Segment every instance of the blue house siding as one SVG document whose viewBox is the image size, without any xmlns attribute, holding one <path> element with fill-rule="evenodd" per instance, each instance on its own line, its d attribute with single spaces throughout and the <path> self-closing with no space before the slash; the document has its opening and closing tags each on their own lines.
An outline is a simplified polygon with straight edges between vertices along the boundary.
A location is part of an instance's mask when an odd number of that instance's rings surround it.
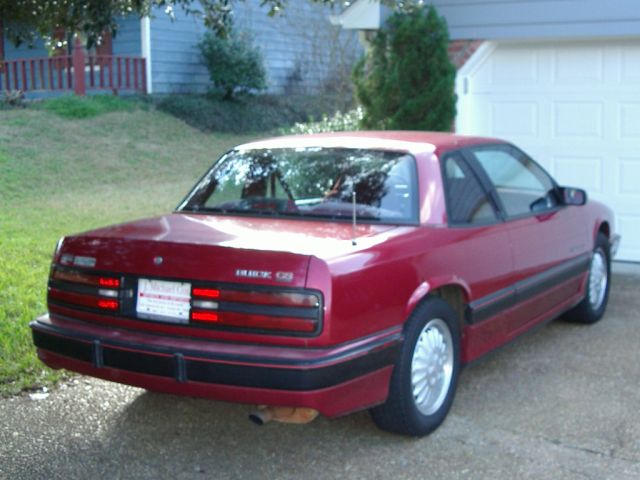
<svg viewBox="0 0 640 480">
<path fill-rule="evenodd" d="M 141 56 L 140 39 L 140 18 L 128 17 L 122 19 L 118 22 L 119 28 L 116 37 L 112 40 L 113 55 Z M 4 48 L 5 60 L 26 59 L 42 57 L 48 57 L 48 52 L 42 39 L 37 39 L 32 46 L 24 43 L 18 47 L 14 46 L 5 36 L 4 41 Z"/>
<path fill-rule="evenodd" d="M 293 87 L 308 91 L 319 90 L 337 63 L 350 70 L 358 54 L 359 46 L 354 32 L 341 32 L 330 24 L 328 17 L 330 10 L 303 0 L 297 0 L 288 5 L 284 14 L 273 18 L 268 17 L 266 9 L 260 7 L 260 0 L 248 0 L 234 5 L 234 21 L 236 29 L 249 35 L 262 52 L 267 72 L 268 89 L 272 92 L 290 91 Z M 154 93 L 205 91 L 210 85 L 209 75 L 201 60 L 197 45 L 206 31 L 201 21 L 191 16 L 187 16 L 177 7 L 174 21 L 158 8 L 151 22 L 151 64 Z M 331 49 L 327 39 L 336 38 Z"/>
<path fill-rule="evenodd" d="M 140 17 L 130 16 L 121 19 L 118 23 L 118 28 L 116 36 L 112 41 L 112 45 L 113 55 L 131 56 L 138 57 L 142 56 L 141 49 L 141 32 Z"/>
<path fill-rule="evenodd" d="M 268 17 L 264 8 L 259 8 L 259 0 L 252 0 L 237 5 L 236 24 L 239 28 L 253 33 L 255 43 L 261 48 L 267 69 L 270 89 L 276 91 L 315 91 L 326 87 L 332 76 L 345 74 L 349 77 L 353 65 L 362 51 L 355 32 L 344 31 L 338 27 L 330 24 L 329 15 L 336 12 L 325 6 L 312 3 L 306 0 L 295 0 L 290 2 L 282 14 L 272 18 Z"/>
<path fill-rule="evenodd" d="M 452 39 L 518 39 L 620 37 L 640 35 L 640 2 L 635 0 L 442 0 L 431 1 L 446 19 L 448 23 Z"/>
<path fill-rule="evenodd" d="M 15 47 L 6 37 L 4 40 L 4 52 L 5 56 L 4 60 L 14 60 L 23 58 L 28 59 L 42 57 L 47 57 L 48 53 L 44 45 L 44 41 L 38 38 L 32 47 L 23 43 L 19 47 Z"/>
<path fill-rule="evenodd" d="M 156 9 L 150 23 L 152 87 L 153 93 L 176 93 L 205 91 L 209 82 L 208 72 L 200 60 L 200 55 L 197 44 L 204 33 L 205 29 L 201 21 L 194 17 L 185 15 L 180 8 L 176 8 L 174 14 L 174 20 L 161 9 Z"/>
</svg>

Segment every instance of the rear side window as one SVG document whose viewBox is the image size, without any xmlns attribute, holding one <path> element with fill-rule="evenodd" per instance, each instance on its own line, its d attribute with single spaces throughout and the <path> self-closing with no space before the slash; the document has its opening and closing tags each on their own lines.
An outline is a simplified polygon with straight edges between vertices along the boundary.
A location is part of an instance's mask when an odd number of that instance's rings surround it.
<svg viewBox="0 0 640 480">
<path fill-rule="evenodd" d="M 453 153 L 446 156 L 444 160 L 444 175 L 448 210 L 449 222 L 453 224 L 484 224 L 496 221 L 497 217 L 493 207 L 487 195 L 476 176 L 460 153 Z"/>
<path fill-rule="evenodd" d="M 557 206 L 558 202 L 555 194 L 555 186 L 553 182 L 543 169 L 521 151 L 509 146 L 497 146 L 493 147 L 480 147 L 471 149 L 476 159 L 495 187 L 498 196 L 508 217 L 518 216 L 551 209 Z"/>
</svg>

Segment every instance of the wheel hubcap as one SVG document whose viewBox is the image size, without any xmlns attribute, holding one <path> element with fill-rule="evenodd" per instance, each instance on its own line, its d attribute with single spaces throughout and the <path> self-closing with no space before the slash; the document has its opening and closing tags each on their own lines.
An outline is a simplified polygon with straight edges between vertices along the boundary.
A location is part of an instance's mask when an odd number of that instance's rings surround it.
<svg viewBox="0 0 640 480">
<path fill-rule="evenodd" d="M 451 334 L 446 323 L 440 319 L 431 319 L 422 330 L 415 345 L 412 361 L 411 376 L 413 397 L 418 410 L 425 415 L 430 415 L 436 412 L 443 404 L 451 383 L 453 368 L 453 343 Z"/>
<path fill-rule="evenodd" d="M 597 310 L 602 306 L 606 294 L 608 279 L 608 272 L 606 258 L 604 253 L 601 249 L 597 249 L 593 255 L 590 268 L 589 281 L 589 300 L 593 310 Z"/>
</svg>

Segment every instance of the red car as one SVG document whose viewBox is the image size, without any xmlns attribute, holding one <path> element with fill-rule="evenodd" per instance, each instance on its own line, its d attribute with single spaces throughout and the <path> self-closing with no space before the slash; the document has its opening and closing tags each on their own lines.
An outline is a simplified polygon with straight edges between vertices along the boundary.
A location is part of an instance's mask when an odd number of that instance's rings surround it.
<svg viewBox="0 0 640 480">
<path fill-rule="evenodd" d="M 533 327 L 561 315 L 582 323 L 596 323 L 604 314 L 609 292 L 610 260 L 618 245 L 612 210 L 587 198 L 583 190 L 560 186 L 522 150 L 500 140 L 418 132 L 361 132 L 276 138 L 239 146 L 217 161 L 173 213 L 66 237 L 60 241 L 54 255 L 48 287 L 48 313 L 30 324 L 40 359 L 49 366 L 158 391 L 244 403 L 313 409 L 331 418 L 370 407 L 373 419 L 382 429 L 417 436 L 428 434 L 441 424 L 452 404 L 460 368 Z"/>
</svg>

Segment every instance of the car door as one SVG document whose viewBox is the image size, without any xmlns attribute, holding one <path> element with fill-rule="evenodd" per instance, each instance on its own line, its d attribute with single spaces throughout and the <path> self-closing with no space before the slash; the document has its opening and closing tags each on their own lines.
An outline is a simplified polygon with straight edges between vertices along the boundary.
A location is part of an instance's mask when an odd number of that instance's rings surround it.
<svg viewBox="0 0 640 480">
<path fill-rule="evenodd" d="M 491 183 L 498 205 L 504 216 L 509 237 L 514 269 L 513 281 L 516 292 L 516 301 L 509 314 L 509 329 L 515 335 L 532 323 L 544 320 L 579 295 L 582 277 L 588 266 L 589 258 L 588 231 L 575 207 L 568 207 L 562 204 L 557 186 L 551 177 L 527 155 L 515 147 L 506 144 L 473 147 L 468 149 L 469 159 L 481 177 L 485 176 Z"/>
<path fill-rule="evenodd" d="M 468 328 L 463 345 L 463 357 L 468 360 L 476 358 L 504 342 L 508 334 L 507 312 L 512 300 L 510 282 L 513 266 L 509 237 L 495 201 L 492 197 L 487 182 L 483 183 L 470 166 L 461 151 L 455 151 L 442 155 L 441 162 L 446 198 L 448 224 L 446 245 L 438 249 L 438 257 L 447 264 L 448 269 L 455 268 L 454 274 L 468 284 L 471 296 L 467 311 Z"/>
</svg>

